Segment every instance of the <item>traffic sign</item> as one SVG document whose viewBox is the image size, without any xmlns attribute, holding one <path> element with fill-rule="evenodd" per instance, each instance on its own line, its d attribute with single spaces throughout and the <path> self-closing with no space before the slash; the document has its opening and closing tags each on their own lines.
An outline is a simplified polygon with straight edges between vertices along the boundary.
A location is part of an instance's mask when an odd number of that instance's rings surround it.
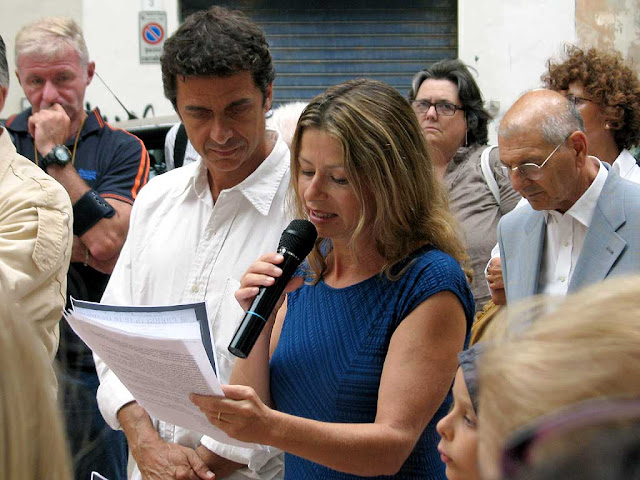
<svg viewBox="0 0 640 480">
<path fill-rule="evenodd" d="M 167 27 L 166 12 L 162 11 L 139 11 L 139 27 L 140 63 L 159 63 L 166 34 Z"/>
<path fill-rule="evenodd" d="M 145 42 L 151 45 L 155 45 L 161 42 L 164 38 L 165 33 L 163 27 L 159 24 L 155 22 L 150 22 L 143 26 L 142 35 Z"/>
</svg>

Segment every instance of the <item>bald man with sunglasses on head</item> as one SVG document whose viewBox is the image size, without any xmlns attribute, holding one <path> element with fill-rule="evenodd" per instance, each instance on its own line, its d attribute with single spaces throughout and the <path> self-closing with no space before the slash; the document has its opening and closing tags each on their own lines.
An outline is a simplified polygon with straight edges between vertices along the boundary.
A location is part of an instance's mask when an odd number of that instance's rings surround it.
<svg viewBox="0 0 640 480">
<path fill-rule="evenodd" d="M 515 190 L 528 200 L 529 205 L 514 210 L 500 221 L 498 231 L 503 279 L 509 304 L 536 294 L 565 295 L 610 276 L 640 272 L 640 187 L 624 179 L 595 157 L 589 156 L 583 122 L 574 105 L 561 94 L 548 90 L 536 90 L 523 95 L 506 113 L 500 125 L 499 140 L 500 158 Z"/>
</svg>

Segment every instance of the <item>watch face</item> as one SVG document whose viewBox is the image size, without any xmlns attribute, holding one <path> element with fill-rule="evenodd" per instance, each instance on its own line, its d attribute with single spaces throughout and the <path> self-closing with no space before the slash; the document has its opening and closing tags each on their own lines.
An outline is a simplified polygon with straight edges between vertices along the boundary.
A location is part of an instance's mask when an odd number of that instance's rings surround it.
<svg viewBox="0 0 640 480">
<path fill-rule="evenodd" d="M 71 162 L 71 156 L 69 151 L 67 147 L 63 145 L 56 145 L 43 159 L 43 164 L 46 166 L 53 164 L 63 166 Z"/>
<path fill-rule="evenodd" d="M 63 146 L 58 146 L 54 148 L 54 154 L 57 159 L 61 162 L 68 162 L 70 159 L 69 153 L 67 148 Z"/>
</svg>

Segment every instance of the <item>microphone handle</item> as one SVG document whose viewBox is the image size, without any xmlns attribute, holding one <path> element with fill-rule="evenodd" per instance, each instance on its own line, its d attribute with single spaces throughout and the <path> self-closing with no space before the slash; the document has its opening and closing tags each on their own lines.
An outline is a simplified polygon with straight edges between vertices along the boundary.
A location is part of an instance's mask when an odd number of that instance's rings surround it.
<svg viewBox="0 0 640 480">
<path fill-rule="evenodd" d="M 272 313 L 286 286 L 300 264 L 301 260 L 284 247 L 280 247 L 277 251 L 284 256 L 283 262 L 277 266 L 282 269 L 282 275 L 276 279 L 274 284 L 268 287 L 261 287 L 258 294 L 247 311 L 232 340 L 227 349 L 234 355 L 240 358 L 246 358 L 260 335 L 263 328 Z"/>
</svg>

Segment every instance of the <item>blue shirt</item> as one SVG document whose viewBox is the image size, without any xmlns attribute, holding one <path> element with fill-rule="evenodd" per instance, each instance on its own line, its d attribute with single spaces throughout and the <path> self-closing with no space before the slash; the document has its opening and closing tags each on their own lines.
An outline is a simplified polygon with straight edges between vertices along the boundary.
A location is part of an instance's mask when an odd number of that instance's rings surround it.
<svg viewBox="0 0 640 480">
<path fill-rule="evenodd" d="M 322 281 L 315 285 L 306 284 L 287 296 L 287 312 L 278 344 L 270 362 L 270 388 L 277 410 L 297 416 L 332 423 L 374 423 L 376 415 L 379 384 L 391 337 L 400 323 L 419 305 L 431 296 L 442 291 L 450 291 L 458 297 L 465 311 L 468 335 L 476 306 L 467 281 L 458 263 L 451 257 L 438 250 L 426 247 L 412 256 L 413 261 L 399 279 L 391 281 L 384 275 L 377 275 L 357 284 L 341 289 L 331 288 Z M 449 394 L 420 437 L 416 446 L 397 475 L 383 478 L 410 479 L 445 479 L 444 468 L 436 448 L 439 440 L 435 425 L 448 411 L 451 399 Z M 290 454 L 285 455 L 285 479 L 352 479 L 361 477 L 339 472 Z"/>
<path fill-rule="evenodd" d="M 89 186 L 106 198 L 113 198 L 132 205 L 139 191 L 147 183 L 149 171 L 149 155 L 142 141 L 135 136 L 123 130 L 115 129 L 103 121 L 98 109 L 93 109 L 88 115 L 83 125 L 78 142 L 74 165 L 77 172 Z M 5 126 L 10 133 L 17 150 L 21 155 L 35 162 L 34 138 L 28 133 L 28 120 L 32 112 L 30 108 L 8 119 Z M 73 152 L 75 138 L 71 138 L 64 144 Z"/>
</svg>

